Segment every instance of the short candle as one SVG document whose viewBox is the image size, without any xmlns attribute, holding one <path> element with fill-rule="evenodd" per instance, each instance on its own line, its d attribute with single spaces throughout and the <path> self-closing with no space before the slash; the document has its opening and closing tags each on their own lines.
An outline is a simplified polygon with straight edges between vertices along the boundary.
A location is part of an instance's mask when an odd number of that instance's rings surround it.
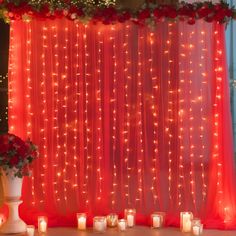
<svg viewBox="0 0 236 236">
<path fill-rule="evenodd" d="M 203 229 L 203 225 L 201 224 L 197 225 L 193 225 L 192 227 L 192 231 L 193 235 L 198 236 L 202 234 Z"/>
<path fill-rule="evenodd" d="M 93 227 L 94 231 L 98 233 L 102 233 L 105 232 L 106 228 L 106 217 L 100 216 L 96 216 L 95 218 L 94 216 L 93 223 Z"/>
<path fill-rule="evenodd" d="M 164 223 L 164 219 L 165 213 L 163 212 L 154 212 L 151 216 L 151 227 L 154 228 L 160 228 L 162 227 Z"/>
<path fill-rule="evenodd" d="M 127 226 L 127 221 L 124 219 L 120 219 L 118 222 L 118 230 L 121 231 L 125 231 Z"/>
<path fill-rule="evenodd" d="M 38 219 L 38 229 L 39 233 L 46 233 L 47 231 L 47 217 L 45 216 L 39 216 Z"/>
<path fill-rule="evenodd" d="M 35 226 L 33 225 L 28 225 L 26 230 L 27 234 L 27 236 L 34 236 L 35 228 Z"/>
<path fill-rule="evenodd" d="M 136 211 L 135 209 L 125 209 L 125 218 L 127 221 L 127 226 L 129 227 L 133 227 L 135 225 L 135 221 Z"/>
<path fill-rule="evenodd" d="M 78 229 L 81 230 L 85 230 L 86 228 L 86 214 L 84 213 L 77 213 L 77 217 Z"/>
</svg>

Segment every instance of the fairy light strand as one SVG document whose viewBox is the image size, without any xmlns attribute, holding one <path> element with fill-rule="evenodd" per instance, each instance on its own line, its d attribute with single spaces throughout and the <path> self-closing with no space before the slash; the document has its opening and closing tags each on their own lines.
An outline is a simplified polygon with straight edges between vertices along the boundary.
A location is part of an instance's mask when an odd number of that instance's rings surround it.
<svg viewBox="0 0 236 236">
<path fill-rule="evenodd" d="M 184 118 L 186 111 L 184 113 L 184 86 L 186 82 L 185 81 L 185 75 L 186 71 L 184 69 L 184 58 L 186 58 L 185 50 L 186 46 L 186 45 L 183 38 L 184 34 L 183 32 L 180 32 L 180 42 L 182 42 L 180 46 L 180 60 L 179 64 L 180 72 L 180 79 L 178 92 L 179 98 L 179 109 L 178 113 L 179 123 L 178 135 L 179 155 L 179 164 L 178 169 L 179 167 L 179 173 L 177 185 L 178 189 L 178 194 L 177 198 L 178 200 L 178 204 L 179 208 L 182 205 L 183 201 L 182 196 L 184 181 L 184 166 L 183 161 L 185 149 L 183 141 L 184 137 Z"/>
<path fill-rule="evenodd" d="M 60 103 L 59 96 L 59 90 L 58 92 L 59 84 L 59 80 L 58 82 L 59 74 L 59 54 L 58 50 L 59 46 L 58 37 L 58 29 L 56 25 L 54 25 L 53 27 L 52 25 L 53 39 L 55 43 L 53 47 L 53 49 L 54 53 L 53 58 L 54 63 L 53 68 L 55 71 L 52 75 L 53 85 L 54 106 L 55 106 L 53 118 L 53 130 L 55 134 L 55 143 L 56 147 L 55 150 L 56 150 L 53 167 L 54 167 L 55 171 L 54 183 L 53 184 L 56 202 L 60 202 L 61 200 L 59 189 L 59 183 L 61 183 L 62 174 L 61 169 L 58 168 L 59 158 L 59 153 L 61 153 L 61 146 L 59 142 L 59 136 L 60 138 L 59 131 L 59 124 L 58 120 L 59 112 L 59 101 Z"/>
<path fill-rule="evenodd" d="M 142 116 L 143 104 L 142 99 L 143 95 L 142 91 L 143 87 L 142 80 L 142 53 L 141 49 L 143 45 L 144 36 L 140 33 L 144 32 L 140 29 L 139 28 L 138 35 L 139 33 L 138 39 L 139 37 L 138 44 L 138 61 L 137 82 L 137 129 L 139 134 L 137 136 L 137 168 L 138 186 L 136 196 L 136 202 L 139 202 L 140 206 L 142 202 L 143 190 L 143 163 L 144 149 L 143 145 L 144 141 L 142 125 Z"/>
<path fill-rule="evenodd" d="M 195 179 L 194 167 L 195 151 L 195 147 L 193 139 L 194 129 L 195 131 L 194 126 L 193 124 L 195 119 L 194 120 L 193 111 L 194 108 L 193 103 L 196 101 L 193 101 L 193 93 L 192 89 L 193 83 L 192 78 L 193 72 L 194 74 L 193 67 L 192 55 L 193 47 L 194 47 L 191 43 L 189 44 L 188 45 L 188 58 L 190 58 L 189 63 L 189 81 L 188 88 L 190 101 L 189 102 L 189 112 L 188 110 L 189 118 L 189 140 L 190 160 L 190 186 L 192 199 L 195 211 L 196 209 L 195 189 L 195 183 L 194 179 Z M 190 42 L 191 42 L 194 35 L 194 31 L 191 31 L 189 35 Z"/>
<path fill-rule="evenodd" d="M 129 36 L 130 29 L 130 25 L 127 23 L 125 27 L 125 42 L 123 45 L 125 56 L 125 71 L 124 69 L 125 75 L 125 114 L 124 135 L 124 158 L 126 170 L 126 174 L 125 191 L 125 196 L 128 206 L 131 206 L 130 191 L 130 177 L 131 177 L 130 173 L 131 169 L 129 166 L 129 160 L 130 150 L 129 146 L 130 136 L 130 114 L 129 93 L 129 84 L 131 79 L 130 68 L 131 65 L 129 49 L 128 44 L 129 46 L 129 42 L 130 34 Z"/>
<path fill-rule="evenodd" d="M 31 69 L 31 58 L 32 50 L 31 52 L 32 45 L 32 41 L 31 43 L 32 38 L 32 34 L 31 23 L 30 25 L 27 21 L 26 26 L 26 73 L 27 87 L 26 94 L 27 112 L 28 116 L 27 117 L 27 129 L 26 127 L 27 138 L 31 138 L 32 140 L 31 134 L 32 136 L 32 119 L 34 115 L 31 108 L 32 100 L 31 96 L 33 87 L 32 89 Z M 32 191 L 31 190 L 32 198 L 32 205 L 35 205 L 35 198 L 36 200 L 35 193 L 35 177 L 33 176 L 32 175 L 30 183 Z"/>
<path fill-rule="evenodd" d="M 89 58 L 87 40 L 87 25 L 85 25 L 84 28 L 83 41 L 84 39 L 84 53 L 85 51 L 84 60 L 85 61 L 84 68 L 84 74 L 85 94 L 85 108 L 84 112 L 85 116 L 84 124 L 85 130 L 85 148 L 84 146 L 85 152 L 85 156 L 86 160 L 85 163 L 86 167 L 85 174 L 84 191 L 83 192 L 85 195 L 86 200 L 85 201 L 85 205 L 88 206 L 89 204 L 88 186 L 89 182 L 89 173 L 91 162 L 91 157 L 89 154 L 89 145 L 90 141 L 89 137 L 90 131 L 88 124 L 88 117 L 89 97 L 89 91 L 88 89 L 89 85 L 88 78 L 90 74 L 88 72 L 88 66 Z"/>
<path fill-rule="evenodd" d="M 150 43 L 150 60 L 149 58 L 150 66 L 150 76 L 152 79 L 152 86 L 151 105 L 151 109 L 153 117 L 153 148 L 154 146 L 153 154 L 151 171 L 152 175 L 152 179 L 151 190 L 153 198 L 154 206 L 156 206 L 158 202 L 158 193 L 157 189 L 158 183 L 158 159 L 159 155 L 158 144 L 158 106 L 156 100 L 158 97 L 158 80 L 157 76 L 153 76 L 155 75 L 154 70 L 155 70 L 154 63 L 155 54 L 154 53 L 153 47 L 156 46 L 155 43 L 154 39 L 156 35 L 152 32 L 149 33 Z"/>
<path fill-rule="evenodd" d="M 206 196 L 207 186 L 205 178 L 205 167 L 204 163 L 205 149 L 205 145 L 204 138 L 206 123 L 207 120 L 204 114 L 205 111 L 204 106 L 203 95 L 203 91 L 207 91 L 208 87 L 207 78 L 207 74 L 204 67 L 203 67 L 205 60 L 207 51 L 206 38 L 206 33 L 203 29 L 200 33 L 201 34 L 201 38 L 200 43 L 202 44 L 201 57 L 200 56 L 199 70 L 201 71 L 202 79 L 199 100 L 200 98 L 200 110 L 201 118 L 199 130 L 199 136 L 201 145 L 200 147 L 199 154 L 201 170 L 202 186 L 202 197 L 203 203 L 206 199 Z"/>
<path fill-rule="evenodd" d="M 112 163 L 113 175 L 112 186 L 111 197 L 112 209 L 113 211 L 116 202 L 115 201 L 115 194 L 117 191 L 117 175 L 116 156 L 116 140 L 117 138 L 116 136 L 117 114 L 117 68 L 116 48 L 116 40 L 115 42 L 116 33 L 115 35 L 116 30 L 115 25 L 111 27 L 112 36 L 110 39 L 112 40 L 113 56 L 113 67 L 114 65 L 113 72 L 113 79 L 112 94 L 112 98 L 110 101 L 110 102 L 112 106 L 112 120 L 113 118 L 112 125 Z"/>
<path fill-rule="evenodd" d="M 172 40 L 172 31 L 173 25 L 172 23 L 168 23 L 168 39 L 166 42 L 166 48 L 165 52 L 164 52 L 167 58 L 168 64 L 167 74 L 168 80 L 167 78 L 168 88 L 168 102 L 167 106 L 168 118 L 167 124 L 165 128 L 167 138 L 168 142 L 168 154 L 167 152 L 168 160 L 168 183 L 169 198 L 171 203 L 172 201 L 172 175 L 172 147 L 171 149 L 173 136 L 172 133 L 173 111 L 173 94 L 171 78 L 171 64 L 170 51 L 172 43 L 171 38 Z"/>
<path fill-rule="evenodd" d="M 102 62 L 101 64 L 102 56 L 102 49 L 103 43 L 100 30 L 97 34 L 98 40 L 98 59 L 97 78 L 98 81 L 96 95 L 97 105 L 96 107 L 97 111 L 96 111 L 98 119 L 97 122 L 97 133 L 96 148 L 96 152 L 98 156 L 97 178 L 98 185 L 97 188 L 98 188 L 97 195 L 97 200 L 101 201 L 102 195 L 102 191 L 103 179 L 101 165 L 103 159 L 102 148 L 102 121 L 103 123 L 102 114 L 102 85 L 101 74 Z"/>
<path fill-rule="evenodd" d="M 43 126 L 40 131 L 41 131 L 42 149 L 41 151 L 43 159 L 42 164 L 41 178 L 42 178 L 41 184 L 42 192 L 42 196 L 40 200 L 40 204 L 44 202 L 43 195 L 44 197 L 46 193 L 45 189 L 47 188 L 45 187 L 47 180 L 46 182 L 47 154 L 47 130 L 48 122 L 46 98 L 46 77 L 47 79 L 46 70 L 46 54 L 48 46 L 47 43 L 47 37 L 48 29 L 45 24 L 43 24 L 42 29 L 42 53 L 41 57 L 42 65 L 42 79 L 40 85 L 41 89 L 42 103 L 42 108 Z"/>
</svg>

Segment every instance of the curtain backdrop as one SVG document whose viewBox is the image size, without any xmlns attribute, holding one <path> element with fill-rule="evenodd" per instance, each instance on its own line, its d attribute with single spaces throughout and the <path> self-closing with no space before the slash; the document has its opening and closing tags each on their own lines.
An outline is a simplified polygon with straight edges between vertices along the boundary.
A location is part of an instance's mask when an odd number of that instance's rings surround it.
<svg viewBox="0 0 236 236">
<path fill-rule="evenodd" d="M 38 215 L 45 214 L 49 217 L 49 226 L 61 226 L 76 225 L 76 212 L 88 212 L 90 225 L 94 216 L 116 212 L 122 217 L 124 208 L 136 208 L 138 224 L 148 224 L 149 214 L 155 211 L 165 211 L 167 215 L 167 225 L 179 225 L 179 211 L 191 211 L 203 220 L 206 227 L 221 228 L 232 228 L 236 226 L 236 210 L 233 167 L 233 147 L 226 60 L 225 56 L 224 25 L 199 21 L 193 26 L 180 22 L 160 22 L 155 29 L 137 26 L 131 23 L 111 25 L 85 25 L 62 19 L 44 21 L 34 20 L 28 23 L 17 21 L 11 23 L 9 83 L 9 130 L 23 138 L 30 137 L 39 147 L 40 157 L 34 164 L 32 178 L 24 179 L 23 194 L 24 202 L 21 207 L 21 215 L 27 222 L 36 224 Z"/>
</svg>

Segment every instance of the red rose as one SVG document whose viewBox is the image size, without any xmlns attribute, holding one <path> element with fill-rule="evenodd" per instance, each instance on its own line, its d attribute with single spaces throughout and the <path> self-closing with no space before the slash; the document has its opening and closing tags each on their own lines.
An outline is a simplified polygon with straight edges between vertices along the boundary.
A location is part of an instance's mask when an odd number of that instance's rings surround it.
<svg viewBox="0 0 236 236">
<path fill-rule="evenodd" d="M 199 18 L 203 18 L 207 16 L 211 13 L 212 13 L 212 9 L 211 9 L 207 6 L 205 6 L 197 10 L 197 15 L 198 13 Z"/>
<path fill-rule="evenodd" d="M 212 16 L 210 17 L 205 17 L 205 21 L 210 23 L 213 22 L 214 18 Z"/>
<path fill-rule="evenodd" d="M 83 16 L 84 14 L 83 10 L 80 8 L 75 7 L 77 6 L 71 6 L 69 10 L 70 15 L 71 14 L 75 13 L 79 16 Z"/>
<path fill-rule="evenodd" d="M 224 20 L 225 16 L 226 18 L 226 13 L 224 9 L 218 9 L 220 10 L 216 11 L 214 16 L 213 16 L 215 20 L 220 22 L 220 21 Z"/>
<path fill-rule="evenodd" d="M 6 135 L 1 135 L 0 138 L 0 153 L 4 153 L 8 151 L 9 147 L 9 145 L 8 136 Z"/>
<path fill-rule="evenodd" d="M 187 22 L 190 26 L 191 25 L 195 24 L 195 22 L 196 22 L 194 18 L 190 18 Z"/>
<path fill-rule="evenodd" d="M 139 11 L 138 18 L 140 20 L 144 20 L 150 17 L 150 10 L 149 9 L 146 9 L 142 10 L 140 13 Z"/>
<path fill-rule="evenodd" d="M 64 10 L 60 10 L 58 9 L 54 11 L 54 16 L 56 16 L 58 18 L 62 18 L 64 16 L 63 11 Z"/>
<path fill-rule="evenodd" d="M 192 6 L 193 5 L 186 5 L 188 6 L 184 6 L 179 9 L 178 12 L 180 16 L 189 16 L 187 17 L 194 18 L 195 16 L 195 11 Z"/>
<path fill-rule="evenodd" d="M 174 7 L 169 6 L 167 7 L 165 7 L 165 16 L 173 19 L 177 17 L 178 14 L 177 13 L 176 9 L 172 8 Z"/>
<path fill-rule="evenodd" d="M 20 146 L 17 150 L 18 155 L 23 158 L 25 158 L 26 154 L 27 156 L 28 151 L 27 147 L 25 145 L 21 145 L 23 146 Z"/>
<path fill-rule="evenodd" d="M 118 21 L 122 23 L 128 20 L 130 20 L 131 16 L 132 15 L 128 12 L 124 12 L 124 13 L 118 16 Z"/>
<path fill-rule="evenodd" d="M 11 166 L 15 166 L 18 165 L 19 161 L 20 160 L 18 156 L 14 156 L 10 159 L 9 163 L 10 161 Z"/>
<path fill-rule="evenodd" d="M 153 14 L 156 18 L 161 19 L 159 18 L 163 17 L 164 14 L 162 13 L 161 9 L 157 8 L 155 10 L 154 8 Z"/>
</svg>

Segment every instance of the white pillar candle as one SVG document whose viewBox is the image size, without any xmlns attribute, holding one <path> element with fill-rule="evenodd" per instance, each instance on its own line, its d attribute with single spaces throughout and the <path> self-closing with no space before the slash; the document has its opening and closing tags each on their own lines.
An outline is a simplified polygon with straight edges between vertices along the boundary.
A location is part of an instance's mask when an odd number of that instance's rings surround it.
<svg viewBox="0 0 236 236">
<path fill-rule="evenodd" d="M 192 230 L 193 234 L 193 235 L 197 236 L 200 235 L 200 227 L 198 226 L 193 226 Z"/>
<path fill-rule="evenodd" d="M 192 231 L 193 235 L 197 236 L 202 234 L 203 230 L 203 224 L 199 223 L 198 224 L 194 224 L 192 227 Z"/>
<path fill-rule="evenodd" d="M 46 233 L 47 231 L 47 217 L 41 216 L 39 217 L 38 218 L 38 229 L 39 233 Z"/>
<path fill-rule="evenodd" d="M 77 213 L 77 217 L 78 229 L 81 230 L 85 230 L 86 228 L 86 214 L 84 213 Z"/>
<path fill-rule="evenodd" d="M 27 234 L 27 236 L 34 236 L 35 231 L 35 227 L 32 225 L 28 225 L 26 230 Z"/>
<path fill-rule="evenodd" d="M 5 216 L 2 214 L 0 214 L 0 227 L 5 221 Z"/>
<path fill-rule="evenodd" d="M 99 217 L 94 217 L 93 222 L 93 228 L 95 232 L 99 232 L 100 233 L 105 232 L 106 228 L 106 219 L 105 217 L 101 217 L 97 216 Z"/>
<path fill-rule="evenodd" d="M 118 221 L 118 229 L 121 231 L 125 231 L 126 229 L 126 227 L 127 223 L 125 219 L 122 219 Z"/>
<path fill-rule="evenodd" d="M 183 232 L 191 232 L 191 220 L 186 220 L 184 223 L 183 228 Z"/>
<path fill-rule="evenodd" d="M 127 216 L 127 223 L 128 227 L 133 227 L 134 225 L 134 216 L 129 214 Z"/>
<path fill-rule="evenodd" d="M 192 213 L 190 212 L 181 212 L 181 223 L 182 231 L 185 232 L 191 232 L 191 227 Z"/>
<path fill-rule="evenodd" d="M 153 218 L 153 228 L 160 228 L 161 226 L 161 217 L 159 216 L 153 216 L 152 220 Z"/>
<path fill-rule="evenodd" d="M 129 227 L 133 227 L 135 225 L 135 221 L 136 211 L 135 209 L 125 209 L 125 218 L 127 222 L 127 226 Z"/>
</svg>

